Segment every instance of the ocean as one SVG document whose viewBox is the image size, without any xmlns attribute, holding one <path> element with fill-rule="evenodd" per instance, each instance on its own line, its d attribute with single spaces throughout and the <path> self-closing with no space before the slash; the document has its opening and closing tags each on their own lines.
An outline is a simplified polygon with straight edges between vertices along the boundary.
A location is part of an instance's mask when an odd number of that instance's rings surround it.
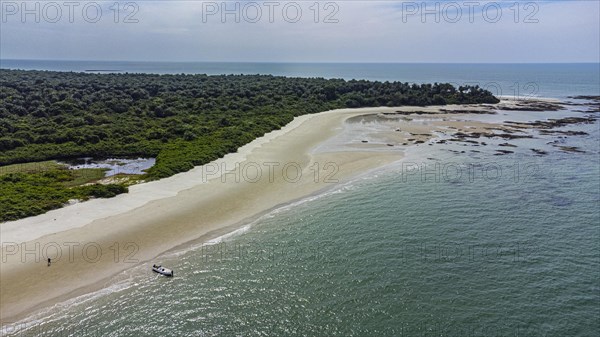
<svg viewBox="0 0 600 337">
<path fill-rule="evenodd" d="M 91 72 L 144 73 L 167 74 L 206 74 L 210 75 L 233 74 L 258 74 L 293 77 L 313 77 L 374 80 L 381 81 L 396 81 L 418 83 L 450 82 L 457 86 L 462 85 L 478 85 L 489 90 L 496 95 L 518 97 L 551 97 L 564 98 L 570 95 L 598 95 L 600 79 L 600 63 L 566 64 L 418 64 L 404 63 L 396 64 L 374 63 L 244 63 L 200 62 L 179 63 L 175 62 L 57 61 L 2 59 L 0 63 L 0 68 L 10 69 Z"/>
<path fill-rule="evenodd" d="M 367 173 L 315 195 L 269 212 L 234 232 L 207 242 L 194 242 L 161 255 L 158 260 L 175 270 L 175 278 L 156 277 L 145 264 L 136 266 L 108 281 L 106 288 L 42 310 L 23 321 L 5 326 L 3 333 L 58 336 L 506 336 L 597 336 L 600 327 L 600 132 L 598 121 L 594 124 L 572 125 L 558 129 L 587 132 L 582 136 L 535 135 L 533 139 L 510 140 L 518 146 L 511 155 L 496 156 L 497 142 L 490 140 L 485 148 L 452 144 L 410 147 L 402 161 Z M 536 65 L 430 64 L 411 65 L 289 64 L 163 64 L 43 62 L 2 60 L 2 67 L 55 70 L 116 70 L 127 72 L 232 74 L 243 73 L 407 81 L 411 82 L 498 83 L 501 88 L 534 82 L 538 89 L 534 96 L 564 99 L 572 95 L 600 95 L 599 64 Z M 497 115 L 477 115 L 475 119 L 527 120 L 584 115 L 572 109 L 558 112 L 535 112 L 503 111 Z M 583 149 L 584 153 L 558 151 L 552 142 Z M 529 148 L 545 150 L 548 154 L 540 157 Z"/>
</svg>

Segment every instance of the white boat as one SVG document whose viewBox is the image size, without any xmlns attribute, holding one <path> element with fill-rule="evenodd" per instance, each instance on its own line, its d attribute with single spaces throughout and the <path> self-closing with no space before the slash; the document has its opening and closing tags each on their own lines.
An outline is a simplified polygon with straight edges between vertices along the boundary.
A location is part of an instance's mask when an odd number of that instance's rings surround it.
<svg viewBox="0 0 600 337">
<path fill-rule="evenodd" d="M 165 268 L 160 265 L 156 265 L 154 264 L 152 268 L 153 271 L 160 274 L 170 277 L 174 276 L 173 270 L 166 268 Z"/>
</svg>

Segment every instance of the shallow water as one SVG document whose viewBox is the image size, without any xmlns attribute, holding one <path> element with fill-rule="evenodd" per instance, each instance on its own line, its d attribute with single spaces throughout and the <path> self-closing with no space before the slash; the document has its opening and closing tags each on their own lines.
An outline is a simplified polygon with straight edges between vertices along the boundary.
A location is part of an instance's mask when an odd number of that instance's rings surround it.
<svg viewBox="0 0 600 337">
<path fill-rule="evenodd" d="M 145 170 L 149 169 L 155 164 L 156 160 L 155 158 L 147 158 L 127 159 L 111 158 L 103 160 L 95 160 L 92 158 L 82 158 L 74 160 L 66 162 L 70 169 L 94 169 L 99 168 L 106 169 L 105 176 L 108 177 L 120 174 L 129 174 L 136 175 L 143 174 Z"/>
</svg>

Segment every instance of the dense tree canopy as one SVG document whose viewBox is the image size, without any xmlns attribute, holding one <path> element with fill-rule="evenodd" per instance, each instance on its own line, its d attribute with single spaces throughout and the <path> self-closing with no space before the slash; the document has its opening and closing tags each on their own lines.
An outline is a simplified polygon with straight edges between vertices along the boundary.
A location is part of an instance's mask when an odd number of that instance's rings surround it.
<svg viewBox="0 0 600 337">
<path fill-rule="evenodd" d="M 104 173 L 92 169 L 90 177 L 81 176 L 61 165 L 43 162 L 44 170 L 24 171 L 3 165 L 82 157 L 104 158 L 141 156 L 156 157 L 156 163 L 142 179 L 155 179 L 169 176 L 216 159 L 263 135 L 288 123 L 296 116 L 337 108 L 465 103 L 495 103 L 499 101 L 490 93 L 478 87 L 454 87 L 448 84 L 414 84 L 314 78 L 289 78 L 257 75 L 247 76 L 232 76 L 124 74 L 105 74 L 4 70 L 0 69 L 0 168 L 7 168 L 8 173 L 0 172 L 0 221 L 12 220 L 42 213 L 62 206 L 71 199 L 85 200 L 89 198 L 109 197 L 128 191 L 124 184 L 97 185 Z"/>
<path fill-rule="evenodd" d="M 290 78 L 260 75 L 229 75 L 218 76 L 196 75 L 108 74 L 35 71 L 0 70 L 0 165 L 15 163 L 89 156 L 99 158 L 113 156 L 123 157 L 140 156 L 157 157 L 157 164 L 149 171 L 149 178 L 165 177 L 215 159 L 238 148 L 265 133 L 281 127 L 297 116 L 336 108 L 467 103 L 495 103 L 499 101 L 490 93 L 478 87 L 464 87 L 456 88 L 449 84 L 415 84 L 315 78 Z"/>
</svg>

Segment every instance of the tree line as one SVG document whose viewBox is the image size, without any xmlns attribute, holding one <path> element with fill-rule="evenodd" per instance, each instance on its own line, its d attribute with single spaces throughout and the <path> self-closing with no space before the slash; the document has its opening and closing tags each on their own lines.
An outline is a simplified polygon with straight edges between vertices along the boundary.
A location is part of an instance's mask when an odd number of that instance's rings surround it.
<svg viewBox="0 0 600 337">
<path fill-rule="evenodd" d="M 489 92 L 477 86 L 462 86 L 458 88 L 446 83 L 422 84 L 315 78 L 290 78 L 267 75 L 168 75 L 119 73 L 103 74 L 63 72 L 7 70 L 0 69 L 0 165 L 37 161 L 83 157 L 157 157 L 156 165 L 148 171 L 148 179 L 154 179 L 169 176 L 216 159 L 261 136 L 288 123 L 296 116 L 339 108 L 348 108 L 409 105 L 416 106 L 454 104 L 497 103 L 498 99 Z"/>
</svg>

